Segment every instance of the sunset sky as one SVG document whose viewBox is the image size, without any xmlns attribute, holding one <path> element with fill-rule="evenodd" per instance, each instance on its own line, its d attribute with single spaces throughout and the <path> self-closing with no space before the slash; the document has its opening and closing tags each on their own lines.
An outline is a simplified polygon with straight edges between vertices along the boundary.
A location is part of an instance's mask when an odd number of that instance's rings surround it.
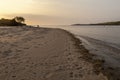
<svg viewBox="0 0 120 80">
<path fill-rule="evenodd" d="M 29 24 L 36 25 L 36 24 L 43 25 L 60 25 L 76 23 L 92 23 L 108 21 L 115 21 L 120 20 L 120 0 L 0 0 L 0 18 L 4 17 L 5 18 L 12 18 L 16 16 L 21 16 L 25 17 L 27 23 Z"/>
</svg>

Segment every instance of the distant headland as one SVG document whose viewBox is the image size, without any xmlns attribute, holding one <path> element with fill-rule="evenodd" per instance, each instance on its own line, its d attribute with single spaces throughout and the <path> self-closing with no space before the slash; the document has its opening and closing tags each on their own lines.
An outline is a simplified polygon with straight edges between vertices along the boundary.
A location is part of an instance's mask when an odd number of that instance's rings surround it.
<svg viewBox="0 0 120 80">
<path fill-rule="evenodd" d="M 23 22 L 25 22 L 25 19 L 22 17 L 17 17 L 19 16 L 12 18 L 14 19 L 9 19 L 1 18 L 0 21 L 0 26 L 20 26 L 27 25 Z"/>
<path fill-rule="evenodd" d="M 101 23 L 89 24 L 72 24 L 72 26 L 78 26 L 91 25 L 120 25 L 120 21 L 117 21 L 113 22 L 107 22 Z"/>
</svg>

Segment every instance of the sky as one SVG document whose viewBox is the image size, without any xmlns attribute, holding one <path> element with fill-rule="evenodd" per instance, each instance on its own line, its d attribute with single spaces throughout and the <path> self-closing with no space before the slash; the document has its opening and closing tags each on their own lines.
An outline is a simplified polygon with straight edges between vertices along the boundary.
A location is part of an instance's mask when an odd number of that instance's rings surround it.
<svg viewBox="0 0 120 80">
<path fill-rule="evenodd" d="M 0 18 L 13 18 L 16 16 L 22 16 L 26 19 L 26 23 L 32 25 L 65 25 L 77 23 L 94 23 L 103 22 L 112 21 L 116 21 L 120 20 L 120 0 L 0 0 Z"/>
</svg>

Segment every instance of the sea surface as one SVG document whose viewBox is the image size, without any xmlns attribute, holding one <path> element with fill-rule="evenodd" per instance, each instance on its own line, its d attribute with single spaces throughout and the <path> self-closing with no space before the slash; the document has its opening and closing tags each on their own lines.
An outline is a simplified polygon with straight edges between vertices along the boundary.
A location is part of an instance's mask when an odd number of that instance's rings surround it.
<svg viewBox="0 0 120 80">
<path fill-rule="evenodd" d="M 64 29 L 72 33 L 78 38 L 81 40 L 82 40 L 82 44 L 90 51 L 90 53 L 94 54 L 98 57 L 96 58 L 104 59 L 105 61 L 105 66 L 108 66 L 120 68 L 120 26 L 75 26 L 59 25 L 60 26 L 56 25 L 56 26 L 51 25 L 49 26 L 43 26 L 46 27 L 55 28 L 59 28 Z"/>
</svg>

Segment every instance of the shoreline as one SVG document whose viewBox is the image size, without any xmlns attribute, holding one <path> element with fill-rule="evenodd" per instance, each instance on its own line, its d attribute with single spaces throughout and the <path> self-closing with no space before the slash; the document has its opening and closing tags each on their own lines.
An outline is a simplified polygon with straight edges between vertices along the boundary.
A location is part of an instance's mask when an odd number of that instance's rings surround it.
<svg viewBox="0 0 120 80">
<path fill-rule="evenodd" d="M 82 42 L 69 32 L 61 29 L 41 28 L 36 28 L 32 27 L 30 28 L 24 27 L 20 28 L 22 27 L 16 28 L 18 27 L 14 27 L 10 29 L 0 29 L 2 30 L 0 34 L 1 38 L 1 41 L 0 39 L 2 49 L 0 57 L 1 57 L 1 61 L 0 64 L 1 64 L 0 68 L 1 72 L 0 75 L 0 79 L 5 80 L 5 79 L 12 80 L 18 80 L 21 78 L 23 78 L 25 80 L 29 79 L 30 80 L 36 79 L 45 80 L 43 79 L 52 80 L 59 80 L 63 79 L 68 80 L 72 79 L 72 80 L 76 79 L 87 80 L 97 80 L 95 79 L 102 80 L 107 80 L 107 78 L 101 73 L 102 68 L 101 65 L 105 62 L 100 60 L 95 60 L 95 61 L 91 58 L 95 55 L 90 54 L 88 50 L 82 45 L 81 44 Z"/>
<path fill-rule="evenodd" d="M 120 74 L 119 76 L 120 70 L 120 68 L 117 68 L 116 66 L 116 68 L 108 66 L 103 65 L 105 64 L 105 60 L 99 58 L 95 58 L 98 56 L 96 54 L 90 53 L 90 51 L 89 50 L 84 47 L 86 46 L 83 46 L 81 40 L 75 36 L 75 35 L 70 32 L 66 30 L 63 31 L 65 31 L 72 37 L 74 38 L 76 43 L 75 46 L 77 46 L 78 49 L 81 49 L 81 46 L 85 51 L 87 53 L 83 54 L 82 58 L 83 56 L 83 60 L 84 59 L 89 62 L 93 64 L 95 71 L 96 74 L 99 74 L 101 71 L 106 77 L 107 75 L 108 80 L 119 80 L 120 78 L 119 79 Z"/>
<path fill-rule="evenodd" d="M 83 49 L 83 53 L 82 56 L 83 54 L 82 58 L 91 63 L 92 63 L 95 69 L 95 73 L 98 74 L 101 72 L 104 73 L 101 71 L 103 68 L 104 60 L 102 60 L 96 59 L 96 60 L 92 58 L 96 55 L 90 53 L 89 50 L 86 49 L 82 44 L 81 40 L 76 37 L 74 37 L 76 36 L 68 31 L 64 30 L 65 31 L 74 39 L 76 48 L 79 48 L 77 49 L 81 50 L 81 47 Z M 79 52 L 81 53 L 81 51 L 78 51 Z M 62 30 L 62 29 L 61 28 L 61 30 Z"/>
</svg>

